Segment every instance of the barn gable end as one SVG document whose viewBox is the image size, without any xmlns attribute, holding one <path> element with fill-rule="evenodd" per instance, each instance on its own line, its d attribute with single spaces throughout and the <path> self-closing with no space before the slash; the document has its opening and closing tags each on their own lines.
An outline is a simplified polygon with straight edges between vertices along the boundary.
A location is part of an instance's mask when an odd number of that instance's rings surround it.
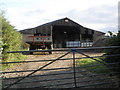
<svg viewBox="0 0 120 90">
<path fill-rule="evenodd" d="M 94 42 L 95 41 L 96 43 L 97 38 L 97 34 L 101 34 L 100 35 L 98 39 L 103 37 L 105 33 L 91 29 L 84 27 L 81 25 L 68 18 L 65 18 L 57 20 L 38 26 L 37 27 L 23 30 L 19 31 L 24 35 L 31 35 L 36 36 L 34 35 L 48 36 L 52 36 L 52 39 L 53 47 L 61 48 L 65 48 L 66 46 L 66 42 L 73 41 L 79 41 L 81 42 L 86 41 L 90 41 Z"/>
</svg>

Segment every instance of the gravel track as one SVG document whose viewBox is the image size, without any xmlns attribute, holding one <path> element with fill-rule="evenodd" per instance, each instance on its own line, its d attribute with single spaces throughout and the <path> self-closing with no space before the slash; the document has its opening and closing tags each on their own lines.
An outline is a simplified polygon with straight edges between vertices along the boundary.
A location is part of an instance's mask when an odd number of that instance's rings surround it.
<svg viewBox="0 0 120 90">
<path fill-rule="evenodd" d="M 49 81 L 41 82 L 37 82 L 22 84 L 17 84 L 12 86 L 12 88 L 21 88 L 38 87 L 42 87 L 44 86 L 52 88 L 69 88 L 74 87 L 74 80 L 73 73 L 69 74 L 54 75 L 42 76 L 37 76 L 38 75 L 55 74 L 60 73 L 73 72 L 73 60 L 58 60 L 56 61 L 44 68 L 44 69 L 61 68 L 66 67 L 71 67 L 71 69 L 63 69 L 55 70 L 43 71 L 39 71 L 33 74 L 32 76 L 36 76 L 38 77 L 28 77 L 20 82 L 31 82 L 35 80 L 47 80 Z M 87 75 L 91 75 L 96 74 L 91 72 L 84 70 L 86 69 L 79 68 L 78 70 L 76 67 L 76 71 L 84 71 L 81 73 L 76 73 L 76 76 L 82 77 L 80 78 L 75 79 L 81 83 L 77 83 L 77 86 L 79 86 L 87 84 L 99 83 L 101 82 L 100 80 L 98 81 L 94 80 L 96 81 L 82 82 L 83 81 L 88 80 L 108 77 L 108 75 L 93 77 L 92 76 L 84 77 L 83 76 Z M 38 69 L 43 66 L 52 61 L 48 61 L 44 62 L 35 62 L 25 63 L 19 64 L 5 71 L 20 71 L 24 70 L 25 71 L 30 70 L 34 70 Z M 26 60 L 26 61 L 43 60 L 52 60 L 56 59 L 61 56 L 65 54 L 67 52 L 53 52 L 55 53 L 51 54 L 50 55 L 46 53 L 44 56 L 44 54 L 38 55 L 29 55 L 29 56 Z M 4 78 L 24 77 L 25 76 L 31 73 L 32 72 L 22 72 L 20 73 L 14 73 L 4 74 L 3 77 Z M 9 84 L 14 82 L 18 80 L 18 79 L 9 79 L 7 80 L 3 80 L 3 84 Z M 98 88 L 101 87 L 107 88 L 112 87 L 116 87 L 116 83 L 115 85 L 110 85 L 106 84 L 108 85 L 97 86 L 93 86 L 93 88 L 98 87 Z M 91 56 L 102 55 L 102 53 L 87 53 Z M 71 53 L 62 58 L 72 58 L 72 54 Z M 77 58 L 81 57 L 85 57 L 79 54 L 76 54 L 75 57 Z M 107 82 L 117 79 L 114 76 L 113 79 L 107 80 L 104 81 Z M 58 79 L 60 80 L 56 80 L 50 81 L 47 79 Z M 62 80 L 60 79 L 63 78 L 69 78 L 71 79 Z M 57 84 L 62 84 L 65 83 L 69 83 L 65 85 L 59 85 Z M 36 54 L 38 54 L 37 52 Z"/>
</svg>

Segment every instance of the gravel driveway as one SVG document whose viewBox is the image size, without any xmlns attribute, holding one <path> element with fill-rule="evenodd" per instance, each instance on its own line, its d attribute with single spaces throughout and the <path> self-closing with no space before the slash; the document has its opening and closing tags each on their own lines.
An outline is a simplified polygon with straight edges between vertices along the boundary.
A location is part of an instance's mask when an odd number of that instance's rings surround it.
<svg viewBox="0 0 120 90">
<path fill-rule="evenodd" d="M 39 71 L 33 74 L 32 77 L 28 77 L 21 81 L 17 84 L 13 85 L 12 88 L 24 88 L 37 87 L 41 87 L 58 88 L 69 88 L 74 87 L 74 81 L 73 64 L 73 60 L 58 60 L 44 68 L 45 69 L 62 68 L 66 68 L 66 69 L 49 70 L 45 70 Z M 52 61 L 47 61 L 44 60 L 51 60 L 52 60 L 57 58 L 65 54 L 67 52 L 54 52 L 54 53 L 50 55 L 46 53 L 44 56 L 44 54 L 38 55 L 29 55 L 28 59 L 25 60 L 28 61 L 43 60 L 45 61 L 46 62 L 35 62 L 25 63 L 19 64 L 14 67 L 7 70 L 5 71 L 23 71 L 34 70 L 38 69 L 43 66 Z M 102 76 L 89 76 L 91 75 L 95 75 L 95 73 L 90 72 L 83 68 L 76 68 L 76 71 L 80 71 L 82 73 L 76 73 L 76 77 L 82 77 L 75 80 L 80 83 L 77 83 L 77 86 L 82 86 L 88 84 L 99 83 L 101 82 L 103 77 L 106 78 L 111 76 L 106 75 Z M 32 72 L 23 72 L 19 73 L 12 73 L 4 74 L 3 77 L 4 78 L 24 77 L 25 76 L 31 73 Z M 101 87 L 107 88 L 112 87 L 116 87 L 116 84 L 110 84 L 105 85 L 93 86 L 93 88 L 98 87 L 98 88 Z M 3 84 L 10 84 L 18 80 L 18 78 L 16 79 L 9 79 L 3 80 Z M 103 53 L 89 53 L 90 57 L 91 56 L 101 55 Z M 114 81 L 116 78 L 114 75 L 113 78 L 108 80 L 103 81 L 105 82 L 107 82 Z M 72 58 L 72 54 L 71 53 L 62 58 Z M 79 55 L 81 54 L 76 54 L 76 58 L 83 57 L 85 56 Z M 95 79 L 102 79 L 100 80 L 93 80 Z M 63 78 L 68 78 L 64 80 Z M 92 79 L 93 81 L 88 81 Z M 33 82 L 33 81 L 37 81 L 38 82 Z M 62 85 L 65 84 L 66 82 L 66 85 Z M 70 68 L 67 68 L 68 66 Z M 52 80 L 52 81 L 50 80 L 51 78 Z M 19 83 L 22 82 L 22 84 Z M 64 74 L 61 74 L 62 73 Z M 26 82 L 28 83 L 25 83 Z"/>
</svg>

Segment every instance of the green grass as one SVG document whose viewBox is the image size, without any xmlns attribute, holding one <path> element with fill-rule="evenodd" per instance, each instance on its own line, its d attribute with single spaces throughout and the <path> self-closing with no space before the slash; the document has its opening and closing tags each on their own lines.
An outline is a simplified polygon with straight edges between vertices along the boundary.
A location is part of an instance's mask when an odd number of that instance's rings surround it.
<svg viewBox="0 0 120 90">
<path fill-rule="evenodd" d="M 77 60 L 76 63 L 77 66 L 89 66 L 90 64 L 90 67 L 86 67 L 83 69 L 85 69 L 91 72 L 98 73 L 104 73 L 109 72 L 108 68 L 106 66 L 99 62 L 89 58 L 82 58 L 84 59 Z M 101 61 L 100 58 L 94 58 L 96 59 Z M 100 65 L 96 65 L 97 64 L 102 64 Z M 93 66 L 91 65 L 95 65 L 96 66 Z"/>
<path fill-rule="evenodd" d="M 11 57 L 9 60 L 6 61 L 5 62 L 19 62 L 19 61 L 24 61 L 27 57 L 26 55 L 19 54 L 19 57 L 16 58 L 16 57 L 14 57 L 14 55 L 16 55 L 16 54 L 10 54 L 13 55 L 13 57 Z M 11 68 L 17 65 L 17 64 L 19 64 L 19 63 L 3 64 L 1 65 L 1 68 L 3 72 L 5 70 L 9 68 Z M 4 61 L 3 61 L 4 62 Z"/>
</svg>

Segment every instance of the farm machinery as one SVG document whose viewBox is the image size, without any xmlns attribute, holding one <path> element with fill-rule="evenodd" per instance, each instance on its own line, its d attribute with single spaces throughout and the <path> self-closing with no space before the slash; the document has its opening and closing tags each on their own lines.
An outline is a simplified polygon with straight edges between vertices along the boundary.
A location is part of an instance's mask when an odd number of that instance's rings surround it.
<svg viewBox="0 0 120 90">
<path fill-rule="evenodd" d="M 52 37 L 50 36 L 39 36 L 39 35 L 37 36 L 33 35 L 35 36 L 29 35 L 25 35 L 24 38 L 26 43 L 28 43 L 30 45 L 29 50 L 39 50 L 40 49 L 45 50 L 52 49 Z M 50 51 L 47 53 L 52 54 L 52 52 Z M 30 54 L 33 54 L 33 52 L 30 52 Z"/>
</svg>

